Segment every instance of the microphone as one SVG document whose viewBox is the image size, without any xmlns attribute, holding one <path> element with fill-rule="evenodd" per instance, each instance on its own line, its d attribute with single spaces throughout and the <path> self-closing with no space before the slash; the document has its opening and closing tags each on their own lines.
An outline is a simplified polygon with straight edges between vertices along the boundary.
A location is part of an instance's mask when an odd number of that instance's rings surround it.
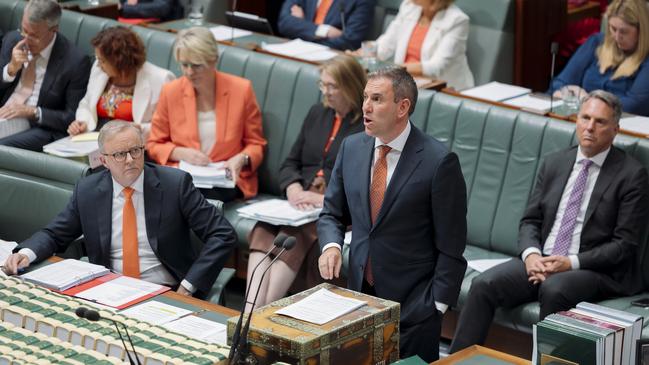
<svg viewBox="0 0 649 365">
<path fill-rule="evenodd" d="M 277 261 L 284 252 L 293 248 L 297 242 L 295 237 L 289 235 L 282 243 L 283 248 L 275 257 L 262 273 L 260 284 L 257 289 L 249 314 L 240 336 L 238 345 L 233 358 L 231 359 L 230 364 L 246 364 L 249 355 L 247 341 L 247 335 L 249 331 L 250 323 L 254 308 L 259 292 L 262 283 L 265 275 L 275 261 Z"/>
<path fill-rule="evenodd" d="M 98 311 L 90 309 L 84 307 L 80 307 L 75 310 L 75 313 L 78 317 L 87 319 L 88 320 L 94 322 L 104 319 L 112 322 L 116 329 L 119 337 L 123 345 L 130 363 L 132 365 L 141 365 L 139 358 L 135 350 L 134 346 L 127 328 L 123 323 L 121 324 L 126 332 L 128 340 L 136 360 L 136 362 L 134 362 L 127 347 L 124 339 L 118 326 L 118 322 L 110 318 L 102 318 Z"/>
<path fill-rule="evenodd" d="M 253 279 L 258 268 L 273 251 L 275 247 L 280 248 L 284 247 L 285 241 L 290 237 L 283 233 L 279 233 L 273 242 L 274 247 L 271 248 L 265 255 L 257 264 L 253 269 L 251 274 L 249 283 L 244 295 L 245 301 L 247 301 Z M 228 359 L 232 361 L 236 350 L 239 344 L 240 338 L 241 329 L 243 318 L 245 311 L 245 304 L 244 308 L 241 313 L 238 320 L 233 336 L 232 343 Z M 253 302 L 250 312 L 254 309 L 254 304 Z M 260 283 L 261 286 L 261 280 Z"/>
<path fill-rule="evenodd" d="M 551 55 L 551 59 L 550 90 L 550 113 L 553 113 L 553 101 L 554 97 L 553 95 L 554 91 L 552 88 L 555 70 L 555 62 L 559 47 L 558 42 L 552 42 L 550 51 L 552 56 Z"/>
<path fill-rule="evenodd" d="M 234 33 L 235 27 L 236 17 L 235 13 L 237 8 L 237 0 L 233 0 L 232 13 L 233 15 L 231 19 L 232 19 L 232 24 L 230 24 L 231 30 L 231 43 L 234 43 Z"/>
<path fill-rule="evenodd" d="M 340 19 L 341 17 L 342 32 L 344 32 L 346 24 L 345 18 L 344 7 L 343 2 L 341 2 L 340 4 L 339 2 Z"/>
</svg>

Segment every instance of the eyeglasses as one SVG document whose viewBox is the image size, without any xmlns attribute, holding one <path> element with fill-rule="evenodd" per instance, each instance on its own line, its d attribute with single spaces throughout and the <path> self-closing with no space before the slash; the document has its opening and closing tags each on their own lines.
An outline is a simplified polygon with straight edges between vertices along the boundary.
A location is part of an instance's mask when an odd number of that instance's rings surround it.
<svg viewBox="0 0 649 365">
<path fill-rule="evenodd" d="M 40 41 L 47 35 L 45 33 L 41 34 L 28 33 L 22 29 L 17 29 L 21 37 Z M 48 32 L 53 30 L 56 28 L 54 27 L 50 28 L 48 28 Z"/>
<path fill-rule="evenodd" d="M 126 159 L 127 154 L 131 154 L 130 155 L 132 159 L 136 159 L 141 158 L 143 154 L 144 146 L 140 146 L 132 148 L 130 150 L 126 151 L 119 151 L 111 154 L 107 154 L 101 153 L 105 156 L 112 156 L 113 159 L 118 162 L 124 162 Z"/>
<path fill-rule="evenodd" d="M 207 66 L 204 64 L 197 64 L 185 62 L 181 62 L 179 63 L 182 68 L 187 69 L 200 70 Z"/>
<path fill-rule="evenodd" d="M 337 85 L 330 83 L 325 83 L 321 81 L 319 81 L 318 84 L 319 89 L 323 92 L 327 91 L 328 90 L 332 91 L 336 91 L 339 89 L 338 85 Z"/>
</svg>

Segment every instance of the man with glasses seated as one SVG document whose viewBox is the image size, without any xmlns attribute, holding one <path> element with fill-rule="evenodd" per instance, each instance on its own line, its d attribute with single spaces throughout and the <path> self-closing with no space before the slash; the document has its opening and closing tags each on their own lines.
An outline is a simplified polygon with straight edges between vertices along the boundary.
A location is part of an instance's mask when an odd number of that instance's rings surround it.
<svg viewBox="0 0 649 365">
<path fill-rule="evenodd" d="M 57 32 L 62 10 L 55 0 L 31 0 L 25 7 L 21 24 L 21 29 L 7 33 L 3 40 L 0 52 L 0 67 L 2 74 L 0 81 L 0 145 L 4 145 L 37 151 L 41 150 L 42 146 L 67 135 L 67 127 L 74 118 L 78 103 L 85 94 L 90 68 L 90 60 L 71 42 Z"/>
<path fill-rule="evenodd" d="M 232 227 L 215 206 L 206 201 L 202 194 L 195 188 L 189 175 L 177 169 L 144 163 L 144 141 L 141 131 L 133 123 L 112 120 L 101 129 L 98 139 L 102 162 L 106 170 L 89 176 L 79 181 L 66 208 L 46 227 L 18 245 L 13 254 L 6 261 L 4 269 L 7 274 L 15 274 L 19 269 L 52 256 L 56 252 L 64 251 L 69 244 L 83 234 L 89 261 L 108 267 L 125 275 L 175 288 L 181 294 L 205 297 L 235 245 L 236 237 Z M 204 244 L 200 252 L 196 252 L 190 245 L 190 228 Z"/>
</svg>

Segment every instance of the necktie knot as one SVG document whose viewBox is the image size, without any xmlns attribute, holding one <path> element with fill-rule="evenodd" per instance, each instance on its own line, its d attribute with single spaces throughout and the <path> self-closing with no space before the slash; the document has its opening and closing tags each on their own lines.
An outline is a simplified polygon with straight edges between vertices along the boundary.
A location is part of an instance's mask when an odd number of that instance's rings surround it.
<svg viewBox="0 0 649 365">
<path fill-rule="evenodd" d="M 385 159 L 387 155 L 391 150 L 392 149 L 390 146 L 386 145 L 380 145 L 382 146 L 378 146 L 380 159 Z"/>
<path fill-rule="evenodd" d="M 134 188 L 133 190 L 131 187 L 127 187 L 123 189 L 123 193 L 126 199 L 129 200 L 130 200 L 134 192 Z"/>
<path fill-rule="evenodd" d="M 588 159 L 585 159 L 579 162 L 583 165 L 583 169 L 588 169 L 593 163 L 593 161 Z"/>
</svg>

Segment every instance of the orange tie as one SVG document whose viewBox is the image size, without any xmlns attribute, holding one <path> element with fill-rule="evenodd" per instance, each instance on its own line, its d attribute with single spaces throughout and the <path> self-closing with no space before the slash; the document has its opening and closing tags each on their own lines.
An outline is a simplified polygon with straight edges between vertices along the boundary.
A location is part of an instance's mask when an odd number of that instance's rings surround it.
<svg viewBox="0 0 649 365">
<path fill-rule="evenodd" d="M 386 189 L 387 181 L 387 170 L 388 172 L 386 156 L 392 148 L 386 145 L 382 145 L 378 147 L 379 149 L 379 157 L 374 166 L 369 196 L 370 195 L 371 218 L 372 224 L 374 224 L 379 213 L 382 205 Z M 371 260 L 369 254 L 365 272 L 365 279 L 370 285 L 374 286 L 374 279 L 371 266 Z"/>
<path fill-rule="evenodd" d="M 123 208 L 122 236 L 123 256 L 123 274 L 130 277 L 139 278 L 140 276 L 139 257 L 138 249 L 137 224 L 135 210 L 132 200 L 133 189 L 129 187 L 123 189 L 123 192 L 125 200 Z"/>
<path fill-rule="evenodd" d="M 323 154 L 323 161 L 330 148 L 332 143 L 335 139 L 338 132 L 340 128 L 342 120 L 341 119 L 338 115 L 335 115 L 333 126 L 328 139 L 326 143 L 325 148 Z M 321 168 L 316 174 L 316 176 L 324 177 L 324 172 Z"/>
<path fill-rule="evenodd" d="M 314 21 L 315 24 L 319 25 L 324 23 L 324 20 L 330 8 L 333 1 L 334 0 L 322 0 L 317 10 Z"/>
<path fill-rule="evenodd" d="M 25 103 L 29 98 L 33 92 L 35 82 L 36 70 L 36 62 L 39 56 L 40 55 L 34 55 L 31 61 L 21 74 L 21 78 L 19 84 L 9 99 L 6 103 L 6 105 L 20 105 Z"/>
</svg>

